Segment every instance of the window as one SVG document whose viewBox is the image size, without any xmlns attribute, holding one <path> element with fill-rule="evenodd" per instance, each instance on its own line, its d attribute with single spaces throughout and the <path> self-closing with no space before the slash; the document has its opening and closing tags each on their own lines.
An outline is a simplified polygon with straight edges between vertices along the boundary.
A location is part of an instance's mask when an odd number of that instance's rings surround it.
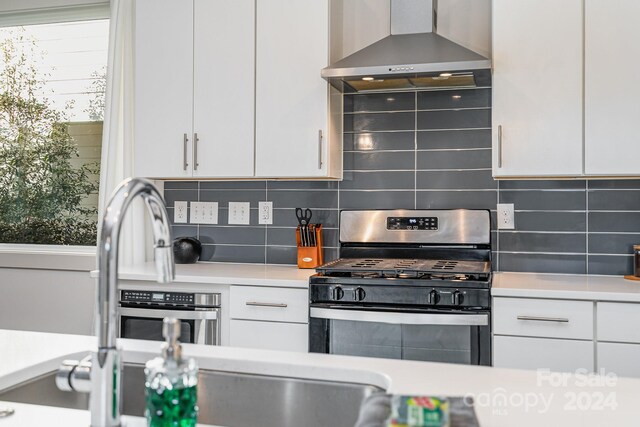
<svg viewBox="0 0 640 427">
<path fill-rule="evenodd" d="M 18 243 L 92 246 L 96 244 L 98 189 L 107 58 L 109 22 L 102 10 L 102 19 L 86 19 L 51 23 L 36 19 L 29 21 L 38 23 L 31 25 L 8 25 L 0 19 L 0 73 L 0 243 Z"/>
</svg>

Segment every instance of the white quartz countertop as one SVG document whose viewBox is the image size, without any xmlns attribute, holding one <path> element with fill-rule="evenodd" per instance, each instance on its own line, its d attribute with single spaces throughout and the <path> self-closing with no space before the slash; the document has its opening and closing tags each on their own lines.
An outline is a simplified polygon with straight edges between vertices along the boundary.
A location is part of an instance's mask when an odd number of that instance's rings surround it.
<svg viewBox="0 0 640 427">
<path fill-rule="evenodd" d="M 566 299 L 598 301 L 640 302 L 640 281 L 632 281 L 620 276 L 572 275 L 550 274 L 516 273 L 494 273 L 492 285 L 492 297 L 512 297 Z"/>
<path fill-rule="evenodd" d="M 297 266 L 265 264 L 233 263 L 198 263 L 194 264 L 176 264 L 175 283 L 224 284 L 302 288 L 308 288 L 309 277 L 316 272 L 312 269 L 298 269 Z M 146 263 L 139 266 L 131 267 L 123 267 L 119 269 L 119 279 L 124 280 L 131 280 L 154 281 L 156 276 L 154 263 Z M 98 271 L 91 271 L 91 277 L 97 277 Z"/>
<path fill-rule="evenodd" d="M 640 379 L 610 378 L 606 381 L 600 376 L 540 373 L 487 367 L 467 366 L 353 357 L 190 345 L 184 345 L 185 354 L 196 357 L 201 368 L 237 372 L 349 382 L 374 385 L 393 393 L 456 396 L 474 395 L 476 410 L 481 426 L 537 427 L 554 425 L 587 427 L 608 425 L 617 426 L 637 425 L 640 415 Z M 29 378 L 55 370 L 63 359 L 82 356 L 91 348 L 96 340 L 92 337 L 0 330 L 0 390 L 8 388 Z M 0 402 L 0 406 L 11 406 L 17 411 L 8 419 L 0 419 L 0 427 L 63 426 L 86 426 L 89 414 L 82 411 L 14 404 L 10 402 Z M 132 340 L 121 340 L 124 362 L 143 363 L 157 354 L 158 343 Z M 130 418 L 129 426 L 138 426 L 141 419 Z"/>
</svg>

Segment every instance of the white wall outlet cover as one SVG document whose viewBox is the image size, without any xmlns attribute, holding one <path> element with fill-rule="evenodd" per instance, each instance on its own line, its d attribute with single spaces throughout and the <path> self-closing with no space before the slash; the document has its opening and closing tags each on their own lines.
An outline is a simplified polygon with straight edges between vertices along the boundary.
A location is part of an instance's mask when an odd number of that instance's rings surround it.
<svg viewBox="0 0 640 427">
<path fill-rule="evenodd" d="M 184 201 L 174 201 L 174 223 L 187 223 L 188 202 Z"/>
<path fill-rule="evenodd" d="M 229 202 L 228 215 L 228 224 L 245 225 L 250 225 L 250 202 Z"/>
<path fill-rule="evenodd" d="M 218 224 L 218 202 L 203 202 L 203 216 L 201 224 Z"/>
<path fill-rule="evenodd" d="M 498 229 L 515 229 L 514 208 L 514 204 L 497 204 L 497 215 Z"/>
<path fill-rule="evenodd" d="M 204 216 L 204 203 L 202 202 L 191 202 L 190 205 L 190 223 L 197 224 L 201 223 L 202 220 Z"/>
<path fill-rule="evenodd" d="M 259 224 L 273 224 L 273 202 L 268 201 L 259 202 Z"/>
</svg>

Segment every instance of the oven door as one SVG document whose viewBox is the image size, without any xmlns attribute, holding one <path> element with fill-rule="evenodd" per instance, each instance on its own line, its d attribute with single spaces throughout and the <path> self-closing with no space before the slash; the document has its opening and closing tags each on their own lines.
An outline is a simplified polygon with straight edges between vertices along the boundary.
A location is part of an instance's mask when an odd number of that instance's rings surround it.
<svg viewBox="0 0 640 427">
<path fill-rule="evenodd" d="M 437 362 L 479 365 L 491 365 L 491 341 L 490 316 L 488 311 L 470 313 L 378 311 L 358 309 L 333 308 L 314 307 L 310 308 L 310 327 L 309 336 L 311 352 L 333 354 Z"/>
<path fill-rule="evenodd" d="M 168 310 L 153 308 L 141 308 L 119 307 L 119 337 L 136 339 L 162 341 L 162 326 L 164 317 L 173 317 L 181 321 L 181 331 L 180 342 L 185 343 L 211 345 L 220 345 L 220 308 L 214 308 L 196 311 L 190 310 Z"/>
</svg>

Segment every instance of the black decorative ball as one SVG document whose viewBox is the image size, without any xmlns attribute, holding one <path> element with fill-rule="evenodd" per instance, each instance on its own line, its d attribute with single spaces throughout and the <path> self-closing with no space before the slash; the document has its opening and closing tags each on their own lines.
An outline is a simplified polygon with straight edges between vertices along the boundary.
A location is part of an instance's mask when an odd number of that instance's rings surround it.
<svg viewBox="0 0 640 427">
<path fill-rule="evenodd" d="M 185 264 L 196 263 L 200 259 L 202 252 L 202 244 L 198 239 L 191 237 L 182 237 L 174 239 L 173 248 L 175 263 L 180 264 Z"/>
</svg>

